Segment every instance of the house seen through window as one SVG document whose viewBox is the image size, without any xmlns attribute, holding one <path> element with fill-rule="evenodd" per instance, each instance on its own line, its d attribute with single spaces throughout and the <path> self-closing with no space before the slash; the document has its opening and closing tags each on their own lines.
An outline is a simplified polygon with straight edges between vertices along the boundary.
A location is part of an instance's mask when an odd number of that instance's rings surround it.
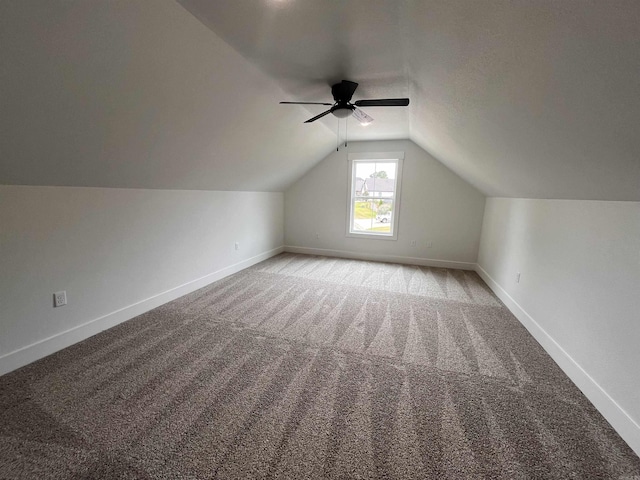
<svg viewBox="0 0 640 480">
<path fill-rule="evenodd" d="M 362 158 L 350 160 L 350 195 L 348 236 L 365 236 L 396 239 L 397 235 L 397 223 L 401 169 L 401 158 L 377 159 L 370 159 Z"/>
</svg>

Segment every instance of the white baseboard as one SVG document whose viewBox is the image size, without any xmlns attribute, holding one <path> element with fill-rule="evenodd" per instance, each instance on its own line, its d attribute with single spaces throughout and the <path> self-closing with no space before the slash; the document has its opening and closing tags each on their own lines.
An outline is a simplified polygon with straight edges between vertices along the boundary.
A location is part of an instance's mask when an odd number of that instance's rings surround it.
<svg viewBox="0 0 640 480">
<path fill-rule="evenodd" d="M 626 442 L 636 454 L 640 456 L 640 427 L 627 413 L 543 328 L 479 265 L 476 265 L 476 271 L 506 306 L 531 334 L 565 373 Z"/>
<path fill-rule="evenodd" d="M 65 348 L 130 319 L 168 302 L 180 297 L 278 254 L 285 250 L 282 246 L 252 257 L 166 291 L 153 296 L 146 299 L 52 336 L 8 353 L 0 357 L 0 376 Z"/>
<path fill-rule="evenodd" d="M 354 259 L 415 265 L 434 267 L 468 270 L 475 270 L 475 263 L 446 260 L 430 259 L 418 257 L 410 257 L 349 251 L 292 246 L 287 246 L 283 247 L 285 252 L 306 254 L 313 255 Z"/>
</svg>

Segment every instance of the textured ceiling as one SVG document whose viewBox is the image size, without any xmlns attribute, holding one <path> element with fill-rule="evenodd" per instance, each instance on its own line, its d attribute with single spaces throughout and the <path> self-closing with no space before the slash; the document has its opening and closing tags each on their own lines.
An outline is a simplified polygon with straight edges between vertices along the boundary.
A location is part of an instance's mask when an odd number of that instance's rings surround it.
<svg viewBox="0 0 640 480">
<path fill-rule="evenodd" d="M 422 0 L 153 0 L 9 0 L 0 2 L 0 183 L 217 190 L 284 190 L 335 148 L 337 120 L 332 115 L 310 125 L 302 122 L 324 108 L 277 105 L 280 100 L 329 101 L 331 84 L 344 78 L 361 83 L 354 98 L 411 97 L 409 107 L 366 108 L 376 121 L 366 128 L 349 121 L 349 140 L 372 140 L 409 138 L 487 195 L 541 198 L 640 200 L 640 3 L 636 0 Z"/>
<path fill-rule="evenodd" d="M 556 0 L 517 1 L 473 0 L 402 1 L 396 0 L 215 0 L 179 0 L 182 5 L 276 82 L 290 97 L 303 101 L 330 101 L 329 84 L 344 78 L 361 83 L 354 98 L 411 97 L 411 105 L 406 108 L 370 108 L 366 111 L 377 120 L 365 129 L 352 121 L 348 137 L 358 139 L 410 138 L 487 195 L 545 198 L 640 200 L 640 1 Z M 321 121 L 335 131 L 337 120 L 330 115 Z M 322 111 L 322 106 L 305 107 L 309 117 Z"/>
</svg>

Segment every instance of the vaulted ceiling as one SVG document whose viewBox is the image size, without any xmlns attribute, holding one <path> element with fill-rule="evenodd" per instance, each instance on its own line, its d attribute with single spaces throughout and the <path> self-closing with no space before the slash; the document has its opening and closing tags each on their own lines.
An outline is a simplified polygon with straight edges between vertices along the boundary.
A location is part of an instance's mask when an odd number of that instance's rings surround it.
<svg viewBox="0 0 640 480">
<path fill-rule="evenodd" d="M 306 129 L 304 111 L 279 109 L 278 100 L 286 95 L 281 88 L 173 0 L 0 0 L 0 183 L 135 188 L 270 191 L 284 190 L 335 147 L 335 136 L 325 127 Z"/>
<path fill-rule="evenodd" d="M 278 105 L 279 100 L 330 101 L 330 84 L 345 78 L 360 83 L 354 98 L 411 97 L 410 107 L 367 108 L 375 123 L 366 127 L 349 122 L 349 140 L 409 138 L 487 195 L 502 196 L 640 201 L 640 3 L 635 0 L 453 0 L 178 0 L 139 1 L 123 0 L 32 0 L 0 2 L 0 96 L 0 183 L 165 188 L 283 190 L 335 147 L 337 120 L 330 115 L 312 124 L 301 123 L 324 108 Z"/>
</svg>

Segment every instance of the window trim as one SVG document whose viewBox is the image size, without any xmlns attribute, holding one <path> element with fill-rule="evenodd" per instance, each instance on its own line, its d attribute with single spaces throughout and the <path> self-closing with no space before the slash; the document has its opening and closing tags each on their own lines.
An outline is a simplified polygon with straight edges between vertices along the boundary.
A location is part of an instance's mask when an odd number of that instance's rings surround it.
<svg viewBox="0 0 640 480">
<path fill-rule="evenodd" d="M 398 237 L 399 223 L 399 216 L 401 199 L 402 175 L 404 156 L 404 152 L 356 152 L 348 154 L 348 169 L 347 214 L 346 237 L 396 241 Z M 391 226 L 391 234 L 367 232 L 362 232 L 352 231 L 353 217 L 354 167 L 354 163 L 361 162 L 381 162 L 383 161 L 394 162 L 397 166 L 394 193 L 394 205 Z"/>
</svg>

